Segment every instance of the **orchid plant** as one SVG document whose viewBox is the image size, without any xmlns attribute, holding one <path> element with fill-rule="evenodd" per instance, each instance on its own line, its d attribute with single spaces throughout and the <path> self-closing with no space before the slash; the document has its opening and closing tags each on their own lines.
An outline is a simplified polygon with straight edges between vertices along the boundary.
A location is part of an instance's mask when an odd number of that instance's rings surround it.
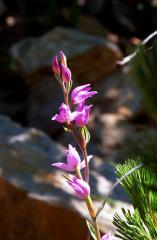
<svg viewBox="0 0 157 240">
<path fill-rule="evenodd" d="M 70 70 L 67 65 L 67 60 L 65 54 L 60 50 L 60 62 L 57 56 L 55 56 L 52 62 L 52 67 L 55 77 L 58 81 L 60 85 L 63 92 L 64 101 L 61 105 L 57 114 L 52 117 L 52 120 L 63 124 L 65 130 L 71 133 L 75 139 L 82 153 L 83 159 L 82 161 L 76 148 L 69 144 L 67 151 L 66 149 L 67 159 L 67 163 L 58 162 L 51 165 L 60 169 L 64 172 L 65 179 L 67 183 L 73 190 L 76 196 L 84 201 L 85 201 L 91 217 L 92 223 L 87 221 L 87 225 L 89 229 L 94 240 L 114 240 L 115 238 L 110 232 L 105 235 L 101 237 L 99 227 L 97 221 L 97 217 L 98 215 L 94 207 L 90 192 L 89 171 L 89 161 L 94 157 L 87 154 L 87 145 L 90 139 L 90 134 L 86 126 L 87 126 L 89 120 L 89 116 L 92 105 L 87 105 L 86 100 L 94 96 L 97 92 L 92 90 L 90 84 L 86 84 L 72 89 L 72 75 Z M 82 172 L 83 169 L 85 169 L 84 174 Z"/>
</svg>

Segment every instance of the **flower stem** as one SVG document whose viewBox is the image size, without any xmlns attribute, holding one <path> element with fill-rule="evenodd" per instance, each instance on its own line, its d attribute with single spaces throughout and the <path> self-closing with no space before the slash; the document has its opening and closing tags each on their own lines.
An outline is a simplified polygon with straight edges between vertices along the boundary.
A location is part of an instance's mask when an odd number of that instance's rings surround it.
<svg viewBox="0 0 157 240">
<path fill-rule="evenodd" d="M 86 198 L 86 203 L 92 219 L 94 228 L 95 230 L 95 232 L 97 240 L 100 240 L 101 239 L 100 234 L 99 226 L 98 226 L 95 210 L 94 209 L 92 200 L 90 196 L 88 196 L 87 200 Z"/>
<path fill-rule="evenodd" d="M 89 167 L 87 157 L 87 152 L 86 147 L 83 147 L 83 152 L 82 150 L 85 162 L 85 180 L 88 184 L 89 182 Z"/>
<path fill-rule="evenodd" d="M 89 211 L 90 215 L 92 219 L 93 225 L 94 227 L 97 240 L 100 240 L 101 239 L 100 234 L 99 225 L 98 227 L 96 212 L 95 212 L 92 200 L 90 196 L 89 196 L 85 199 L 87 207 Z M 82 176 L 79 168 L 76 168 L 76 174 L 78 178 L 82 179 Z"/>
</svg>

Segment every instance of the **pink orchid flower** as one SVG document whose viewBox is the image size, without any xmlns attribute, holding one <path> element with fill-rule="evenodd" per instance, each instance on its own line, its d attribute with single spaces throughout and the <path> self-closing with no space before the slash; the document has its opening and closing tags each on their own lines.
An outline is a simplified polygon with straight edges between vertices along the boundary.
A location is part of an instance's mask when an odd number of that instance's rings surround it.
<svg viewBox="0 0 157 240">
<path fill-rule="evenodd" d="M 83 102 L 90 97 L 91 97 L 97 93 L 96 91 L 90 91 L 91 89 L 90 84 L 85 84 L 87 85 L 84 85 L 77 87 L 73 90 L 71 95 L 72 103 L 75 104 L 79 104 Z"/>
<path fill-rule="evenodd" d="M 64 163 L 60 162 L 52 164 L 52 166 L 54 166 L 68 172 L 75 171 L 77 167 L 80 169 L 84 168 L 85 166 L 85 160 L 82 161 L 82 163 L 79 155 L 75 148 L 71 145 L 69 143 L 69 148 L 70 149 L 66 150 L 67 154 L 67 163 Z M 87 157 L 88 163 L 90 160 L 93 156 L 91 155 Z"/>
<path fill-rule="evenodd" d="M 79 197 L 81 199 L 86 199 L 90 194 L 90 187 L 87 182 L 83 181 L 85 180 L 79 179 L 77 178 L 72 175 L 69 175 L 70 179 L 67 182 L 72 188 L 74 191 L 77 197 Z"/>
<path fill-rule="evenodd" d="M 75 112 L 75 122 L 77 126 L 82 127 L 88 124 L 89 116 L 90 108 L 93 106 L 91 105 L 89 106 L 84 106 L 81 111 L 78 111 L 77 114 Z"/>
<path fill-rule="evenodd" d="M 68 123 L 74 120 L 75 116 L 70 110 L 69 106 L 65 105 L 67 104 L 62 103 L 59 109 L 59 114 L 57 114 L 51 118 L 53 119 L 51 120 L 55 120 L 61 123 L 65 123 L 66 122 Z"/>
</svg>

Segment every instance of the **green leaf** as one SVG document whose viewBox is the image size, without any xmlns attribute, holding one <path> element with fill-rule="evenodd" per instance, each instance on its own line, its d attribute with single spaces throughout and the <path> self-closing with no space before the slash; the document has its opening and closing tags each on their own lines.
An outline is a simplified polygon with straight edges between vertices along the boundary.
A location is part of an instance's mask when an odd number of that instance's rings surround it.
<svg viewBox="0 0 157 240">
<path fill-rule="evenodd" d="M 66 88 L 68 92 L 69 93 L 72 87 L 73 81 L 72 80 L 66 83 Z"/>
<path fill-rule="evenodd" d="M 87 226 L 93 239 L 96 240 L 97 240 L 95 230 L 92 224 L 87 220 L 86 219 Z"/>
<path fill-rule="evenodd" d="M 63 129 L 67 132 L 71 132 L 71 130 L 65 126 L 63 126 Z"/>
<path fill-rule="evenodd" d="M 90 133 L 87 127 L 84 126 L 81 130 L 82 135 L 84 136 L 87 144 L 89 143 L 90 139 Z"/>
<path fill-rule="evenodd" d="M 129 195 L 131 201 L 133 205 L 134 211 L 132 214 L 129 210 L 122 209 L 123 214 L 125 218 L 121 218 L 118 214 L 115 214 L 113 223 L 117 228 L 118 233 L 116 236 L 124 240 L 153 240 L 157 239 L 157 229 L 156 225 L 157 219 L 157 191 L 156 193 L 157 180 L 156 176 L 152 170 L 144 165 L 140 168 L 137 169 L 129 175 L 125 176 L 130 170 L 136 167 L 141 161 L 140 157 L 136 158 L 138 159 L 133 160 L 129 160 L 123 164 L 118 164 L 116 167 L 116 173 L 117 177 L 121 179 L 120 183 L 124 188 Z"/>
</svg>

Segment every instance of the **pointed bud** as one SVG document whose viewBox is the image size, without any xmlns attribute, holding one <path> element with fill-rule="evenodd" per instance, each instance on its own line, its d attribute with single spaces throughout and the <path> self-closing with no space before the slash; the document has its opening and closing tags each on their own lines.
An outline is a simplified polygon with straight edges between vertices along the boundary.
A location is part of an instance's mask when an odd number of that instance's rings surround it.
<svg viewBox="0 0 157 240">
<path fill-rule="evenodd" d="M 65 67 L 66 66 L 61 63 L 61 69 L 62 81 L 66 83 L 69 83 L 67 82 L 71 81 L 71 72 L 69 68 Z"/>
<path fill-rule="evenodd" d="M 67 66 L 67 59 L 64 53 L 62 52 L 64 51 L 60 51 L 61 62 L 66 68 Z"/>
<path fill-rule="evenodd" d="M 57 79 L 60 75 L 60 67 L 58 61 L 57 56 L 55 56 L 52 62 L 52 68 L 54 73 Z"/>
</svg>

